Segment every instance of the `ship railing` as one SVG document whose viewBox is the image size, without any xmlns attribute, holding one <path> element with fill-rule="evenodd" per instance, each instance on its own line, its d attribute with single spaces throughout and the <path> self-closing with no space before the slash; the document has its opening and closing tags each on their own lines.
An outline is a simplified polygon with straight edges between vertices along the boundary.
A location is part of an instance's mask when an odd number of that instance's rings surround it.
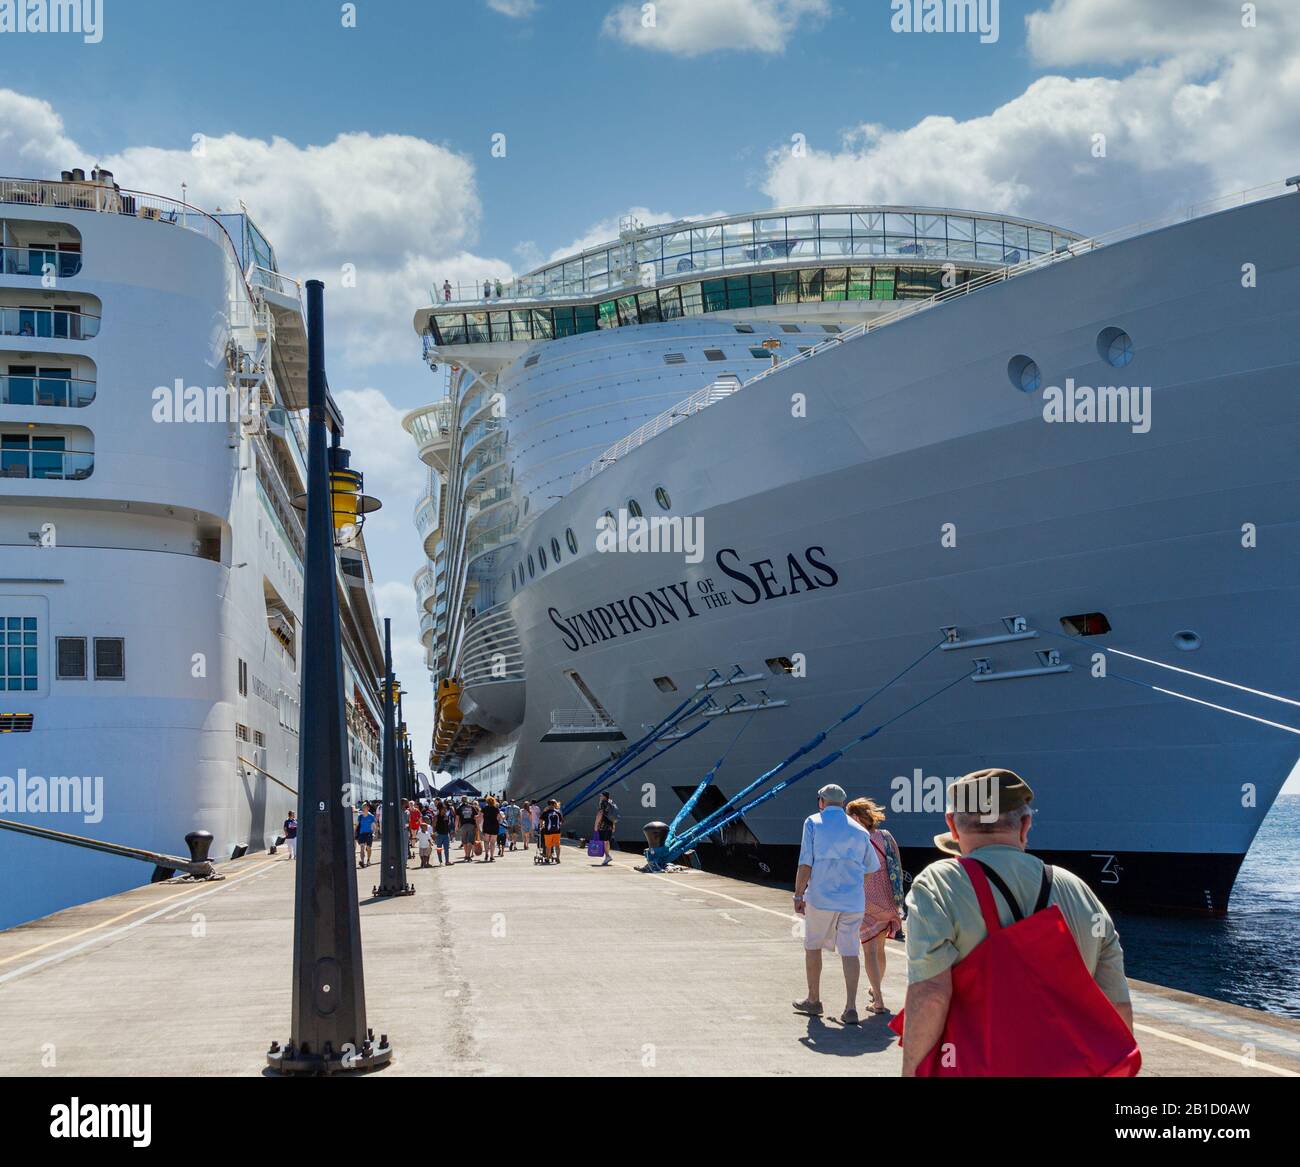
<svg viewBox="0 0 1300 1167">
<path fill-rule="evenodd" d="M 88 405 L 95 399 L 97 388 L 95 381 L 67 377 L 0 375 L 0 405 L 29 405 L 71 408 L 80 408 Z"/>
<path fill-rule="evenodd" d="M 100 318 L 94 314 L 57 309 L 14 307 L 0 307 L 0 335 L 26 337 L 37 339 L 69 339 L 74 340 L 91 339 L 99 334 Z"/>
<path fill-rule="evenodd" d="M 561 710 L 552 710 L 550 719 L 552 730 L 574 730 L 613 729 L 618 728 L 617 724 L 611 717 L 589 710 L 565 709 Z"/>
<path fill-rule="evenodd" d="M 895 310 L 866 320 L 763 370 L 735 388 L 745 388 L 802 361 L 810 359 L 887 326 L 979 290 L 1149 232 L 1286 193 L 1293 184 L 1289 180 L 1265 184 L 1192 205 L 1171 214 L 1135 223 L 1056 248 L 1052 251 L 1011 266 L 998 269 Z M 574 475 L 573 486 L 581 485 L 657 434 L 731 393 L 710 397 L 711 386 L 686 398 L 604 452 L 600 457 Z"/>
<path fill-rule="evenodd" d="M 572 485 L 576 488 L 653 437 L 741 389 L 742 385 L 738 378 L 722 378 L 697 391 L 669 410 L 658 415 L 605 451 L 599 459 L 575 473 Z"/>
<path fill-rule="evenodd" d="M 0 246 L 0 270 L 6 275 L 41 277 L 52 274 L 60 278 L 69 278 L 79 273 L 82 265 L 82 254 L 80 250 L 59 250 L 49 246 Z"/>
<path fill-rule="evenodd" d="M 464 633 L 460 657 L 460 673 L 463 683 L 468 685 L 521 680 L 524 675 L 524 659 L 516 625 L 508 605 L 500 604 L 477 615 L 468 625 Z"/>
<path fill-rule="evenodd" d="M 5 449 L 0 452 L 0 478 L 81 481 L 91 477 L 94 467 L 94 452 L 46 450 Z"/>
</svg>

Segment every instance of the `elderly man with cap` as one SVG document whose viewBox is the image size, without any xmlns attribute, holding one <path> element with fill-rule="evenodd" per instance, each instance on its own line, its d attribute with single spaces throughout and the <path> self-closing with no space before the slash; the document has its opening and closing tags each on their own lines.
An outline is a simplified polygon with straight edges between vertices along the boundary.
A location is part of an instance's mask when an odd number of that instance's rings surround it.
<svg viewBox="0 0 1300 1167">
<path fill-rule="evenodd" d="M 805 919 L 804 942 L 808 995 L 793 1006 L 796 1012 L 819 1017 L 823 1012 L 820 994 L 823 949 L 840 952 L 848 1001 L 840 1020 L 847 1025 L 857 1025 L 856 996 L 860 973 L 858 937 L 865 906 L 865 876 L 878 869 L 880 862 L 867 830 L 845 814 L 846 791 L 831 783 L 818 790 L 819 813 L 809 816 L 804 823 L 794 897 L 795 911 Z"/>
<path fill-rule="evenodd" d="M 910 1077 L 943 1035 L 952 995 L 951 970 L 989 935 L 973 885 L 959 863 L 939 859 L 914 878 L 908 896 L 907 938 L 908 980 L 902 1075 Z M 954 782 L 948 792 L 946 821 L 950 832 L 934 837 L 936 847 L 949 856 L 974 858 L 984 866 L 999 894 L 994 896 L 1002 926 L 1009 926 L 1016 918 L 1007 902 L 1008 892 L 1024 914 L 1031 913 L 1043 887 L 1044 863 L 1025 851 L 1031 825 L 1033 792 L 1025 781 L 1010 770 L 994 768 L 973 772 Z M 1087 884 L 1071 872 L 1053 866 L 1047 904 L 1059 905 L 1088 972 L 1131 1030 L 1133 1018 L 1120 941 L 1111 917 Z"/>
</svg>

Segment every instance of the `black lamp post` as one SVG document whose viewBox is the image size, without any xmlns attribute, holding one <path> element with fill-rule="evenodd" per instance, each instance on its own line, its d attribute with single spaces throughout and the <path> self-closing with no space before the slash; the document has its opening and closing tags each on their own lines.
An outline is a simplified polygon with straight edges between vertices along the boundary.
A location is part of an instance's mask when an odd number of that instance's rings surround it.
<svg viewBox="0 0 1300 1167">
<path fill-rule="evenodd" d="M 403 816 L 400 804 L 401 796 L 400 774 L 401 756 L 396 734 L 394 701 L 399 688 L 392 674 L 391 621 L 385 618 L 385 675 L 383 687 L 384 704 L 382 797 L 381 852 L 381 881 L 372 893 L 378 897 L 414 894 L 416 888 L 408 883 L 406 876 L 407 853 L 403 841 Z"/>
<path fill-rule="evenodd" d="M 295 900 L 291 1036 L 288 1044 L 271 1043 L 267 1064 L 283 1074 L 323 1074 L 380 1067 L 392 1058 L 386 1034 L 377 1041 L 367 1025 L 351 812 L 351 786 L 335 556 L 336 512 L 330 473 L 347 463 L 338 447 L 342 420 L 328 393 L 324 363 L 323 283 L 307 282 L 309 430 L 299 774 L 299 834 Z M 334 449 L 327 445 L 327 427 L 334 429 Z"/>
</svg>

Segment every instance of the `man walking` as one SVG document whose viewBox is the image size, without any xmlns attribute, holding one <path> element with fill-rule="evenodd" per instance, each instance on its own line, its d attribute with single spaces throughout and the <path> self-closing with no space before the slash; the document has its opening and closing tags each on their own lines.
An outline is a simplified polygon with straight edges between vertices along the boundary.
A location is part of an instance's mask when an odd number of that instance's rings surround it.
<svg viewBox="0 0 1300 1167">
<path fill-rule="evenodd" d="M 296 859 L 296 849 L 298 825 L 295 810 L 290 810 L 282 827 L 289 859 L 292 860 Z"/>
<path fill-rule="evenodd" d="M 793 1004 L 796 1012 L 816 1017 L 823 1015 L 820 988 L 823 949 L 839 952 L 846 986 L 846 1007 L 839 1020 L 846 1025 L 859 1024 L 855 1000 L 860 976 L 859 930 L 866 907 L 864 878 L 879 867 L 879 859 L 868 832 L 845 813 L 846 792 L 839 785 L 829 784 L 818 790 L 818 813 L 805 819 L 795 886 L 794 909 L 805 921 L 804 938 L 807 997 Z"/>
<path fill-rule="evenodd" d="M 604 844 L 604 859 L 601 866 L 610 865 L 616 825 L 619 814 L 619 808 L 612 798 L 611 793 L 607 789 L 601 796 L 595 823 L 598 836 Z"/>
<path fill-rule="evenodd" d="M 1133 1016 L 1120 941 L 1111 917 L 1087 884 L 1075 874 L 1055 866 L 1045 873 L 1043 861 L 1025 852 L 1032 821 L 1032 790 L 1014 771 L 988 769 L 971 773 L 953 783 L 948 792 L 946 820 L 950 832 L 935 837 L 935 846 L 949 856 L 973 858 L 985 871 L 1002 928 L 1044 907 L 1059 906 L 1088 973 L 1131 1032 Z M 939 859 L 914 878 L 909 892 L 906 937 L 909 987 L 906 996 L 902 1075 L 912 1077 L 943 1036 L 953 998 L 952 968 L 989 937 L 977 890 L 961 864 Z M 1033 1025 L 1033 1018 L 1019 1018 L 1009 1025 Z"/>
</svg>

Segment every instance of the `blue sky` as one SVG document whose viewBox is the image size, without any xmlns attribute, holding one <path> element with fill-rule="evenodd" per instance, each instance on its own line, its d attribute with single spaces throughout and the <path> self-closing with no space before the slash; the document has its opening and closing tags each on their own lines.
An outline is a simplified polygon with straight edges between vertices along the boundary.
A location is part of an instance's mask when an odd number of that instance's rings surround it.
<svg viewBox="0 0 1300 1167">
<path fill-rule="evenodd" d="M 209 208 L 243 198 L 293 275 L 327 281 L 332 385 L 347 414 L 350 445 L 387 507 L 367 529 L 384 614 L 394 617 L 401 669 L 417 694 L 425 685 L 410 579 L 422 562 L 410 520 L 423 472 L 397 420 L 435 394 L 409 320 L 435 281 L 505 277 L 581 240 L 612 236 L 620 214 L 656 219 L 813 202 L 912 202 L 1008 211 L 1094 232 L 1300 171 L 1300 7 L 1292 0 L 1261 0 L 1249 25 L 1235 0 L 1050 0 L 998 4 L 999 39 L 985 45 L 975 33 L 895 33 L 890 0 L 659 0 L 653 29 L 641 29 L 642 5 L 610 0 L 357 0 L 353 28 L 336 0 L 233 0 L 201 5 L 167 0 L 102 0 L 104 40 L 91 46 L 70 35 L 0 35 L 0 173 L 33 176 L 104 161 L 124 186 L 178 196 L 184 180 L 192 201 Z M 428 740 L 428 707 L 411 713 L 418 740 Z M 359 271 L 355 290 L 337 286 L 344 263 Z M 506 157 L 492 158 L 492 134 L 506 134 Z M 793 134 L 807 137 L 806 155 L 791 155 Z M 202 155 L 191 150 L 194 134 L 207 135 Z"/>
</svg>

